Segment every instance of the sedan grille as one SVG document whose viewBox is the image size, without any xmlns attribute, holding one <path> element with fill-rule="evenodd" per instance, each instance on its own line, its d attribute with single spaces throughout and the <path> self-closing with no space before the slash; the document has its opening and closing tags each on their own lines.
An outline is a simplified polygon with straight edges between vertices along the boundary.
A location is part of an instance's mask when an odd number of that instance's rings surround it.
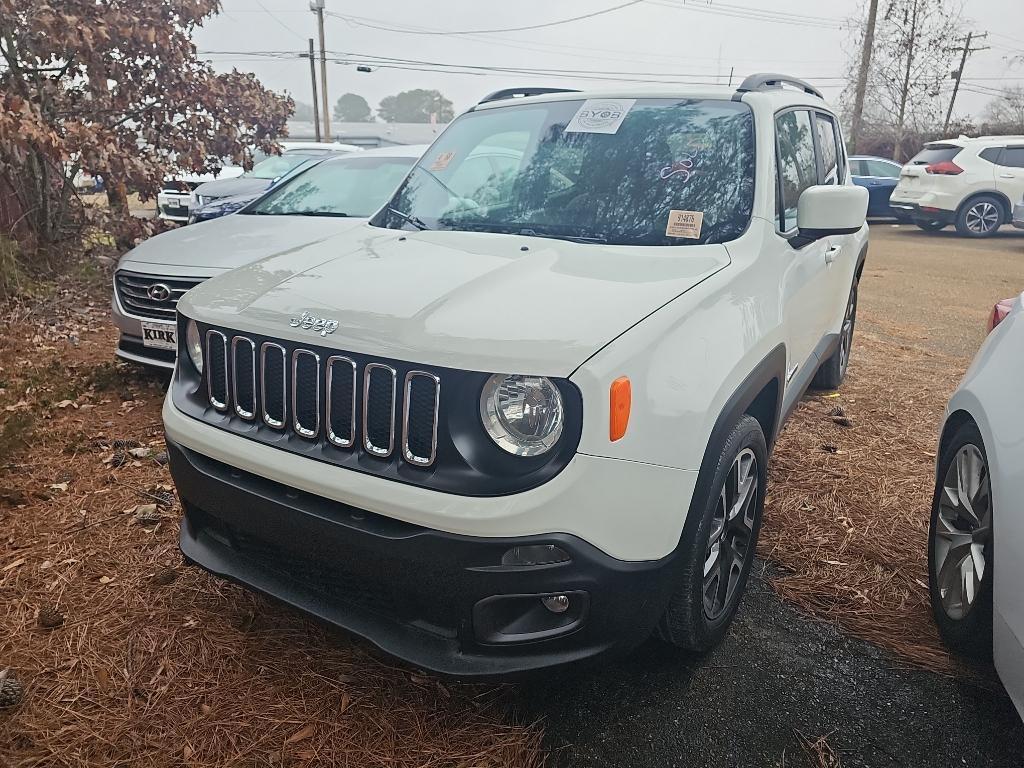
<svg viewBox="0 0 1024 768">
<path fill-rule="evenodd" d="M 281 433 L 295 435 L 325 451 L 357 451 L 383 461 L 398 453 L 410 465 L 421 468 L 431 467 L 436 459 L 441 377 L 425 370 L 400 371 L 390 365 L 371 361 L 358 362 L 356 358 L 274 340 L 258 343 L 246 336 L 210 329 L 206 331 L 206 353 L 203 394 L 206 403 L 226 418 L 263 422 L 255 433 L 268 441 L 280 440 Z"/>
<path fill-rule="evenodd" d="M 130 315 L 167 321 L 174 321 L 176 316 L 176 305 L 183 294 L 203 281 L 203 278 L 173 278 L 122 271 L 118 271 L 115 276 L 115 288 L 118 299 L 123 309 Z"/>
</svg>

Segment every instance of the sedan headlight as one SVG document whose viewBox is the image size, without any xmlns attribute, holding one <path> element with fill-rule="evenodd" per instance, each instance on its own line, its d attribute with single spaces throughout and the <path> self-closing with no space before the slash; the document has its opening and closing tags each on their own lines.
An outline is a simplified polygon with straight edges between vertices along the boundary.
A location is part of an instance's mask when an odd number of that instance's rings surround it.
<svg viewBox="0 0 1024 768">
<path fill-rule="evenodd" d="M 187 325 L 186 334 L 186 346 L 189 357 L 197 371 L 201 374 L 203 373 L 203 353 L 201 336 L 197 325 L 194 320 L 189 320 Z"/>
<path fill-rule="evenodd" d="M 480 410 L 484 427 L 493 441 L 501 448 L 511 454 L 522 456 L 536 456 L 548 452 L 558 441 L 563 430 L 564 414 L 562 398 L 556 386 L 546 377 L 505 374 L 495 374 L 488 379 L 481 393 Z"/>
</svg>

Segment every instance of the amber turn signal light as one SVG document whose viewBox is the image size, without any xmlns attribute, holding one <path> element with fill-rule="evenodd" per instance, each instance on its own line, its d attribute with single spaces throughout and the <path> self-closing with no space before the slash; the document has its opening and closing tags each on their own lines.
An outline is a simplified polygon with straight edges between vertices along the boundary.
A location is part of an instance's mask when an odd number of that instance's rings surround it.
<svg viewBox="0 0 1024 768">
<path fill-rule="evenodd" d="M 627 430 L 631 406 L 631 384 L 628 377 L 621 377 L 612 382 L 610 389 L 610 440 L 614 442 L 622 438 Z"/>
</svg>

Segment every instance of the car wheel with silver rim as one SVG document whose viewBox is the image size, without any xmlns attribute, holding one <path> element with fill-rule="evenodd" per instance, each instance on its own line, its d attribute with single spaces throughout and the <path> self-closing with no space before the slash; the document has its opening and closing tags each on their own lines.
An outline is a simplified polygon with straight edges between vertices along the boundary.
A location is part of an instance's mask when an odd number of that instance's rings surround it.
<svg viewBox="0 0 1024 768">
<path fill-rule="evenodd" d="M 671 644 L 693 651 L 705 651 L 717 644 L 724 636 L 738 608 L 754 558 L 763 511 L 767 456 L 766 440 L 760 424 L 753 416 L 744 415 L 730 432 L 719 455 L 709 493 L 699 501 L 697 495 L 689 512 L 678 550 L 681 559 L 677 584 L 659 626 L 659 635 Z"/>
<path fill-rule="evenodd" d="M 993 235 L 1000 227 L 1005 219 L 1003 207 L 999 200 L 991 196 L 983 195 L 970 201 L 962 207 L 957 216 L 956 227 L 959 234 L 971 237 L 987 237 Z"/>
<path fill-rule="evenodd" d="M 987 457 L 980 433 L 974 422 L 966 422 L 959 427 L 943 449 L 939 461 L 929 535 L 929 582 L 932 607 L 936 622 L 944 639 L 954 650 L 980 657 L 991 656 L 993 563 L 992 558 L 993 504 Z"/>
<path fill-rule="evenodd" d="M 812 387 L 824 390 L 837 390 L 844 380 L 848 370 L 855 332 L 858 300 L 859 279 L 855 277 L 850 292 L 838 338 L 834 352 L 821 364 L 812 381 Z"/>
</svg>

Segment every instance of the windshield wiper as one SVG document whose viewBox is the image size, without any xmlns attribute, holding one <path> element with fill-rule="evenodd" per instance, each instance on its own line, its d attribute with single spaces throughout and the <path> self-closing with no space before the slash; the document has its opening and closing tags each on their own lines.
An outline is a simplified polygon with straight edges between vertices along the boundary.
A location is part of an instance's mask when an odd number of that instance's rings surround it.
<svg viewBox="0 0 1024 768">
<path fill-rule="evenodd" d="M 530 227 L 519 229 L 518 234 L 528 236 L 532 236 L 564 240 L 572 242 L 581 243 L 602 244 L 607 243 L 607 238 L 603 236 L 593 235 L 578 235 L 562 234 L 551 231 L 539 230 Z"/>
<path fill-rule="evenodd" d="M 349 213 L 328 211 L 287 211 L 278 215 L 293 216 L 333 217 L 349 217 Z"/>
<path fill-rule="evenodd" d="M 391 206 L 387 206 L 387 210 L 407 222 L 411 224 L 419 230 L 430 230 L 430 227 L 419 218 L 401 211 Z"/>
<path fill-rule="evenodd" d="M 290 216 L 332 217 L 350 217 L 352 215 L 344 212 L 322 211 L 278 211 L 256 210 L 244 211 L 245 214 L 259 215 Z"/>
</svg>

